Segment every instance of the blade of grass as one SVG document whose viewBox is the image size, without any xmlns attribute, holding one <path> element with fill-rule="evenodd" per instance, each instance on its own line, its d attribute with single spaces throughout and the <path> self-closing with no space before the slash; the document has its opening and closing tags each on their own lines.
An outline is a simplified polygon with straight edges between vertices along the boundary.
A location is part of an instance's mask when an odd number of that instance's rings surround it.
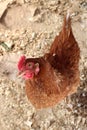
<svg viewBox="0 0 87 130">
<path fill-rule="evenodd" d="M 0 42 L 0 44 L 6 51 L 10 51 L 11 49 L 4 43 L 6 42 Z"/>
</svg>

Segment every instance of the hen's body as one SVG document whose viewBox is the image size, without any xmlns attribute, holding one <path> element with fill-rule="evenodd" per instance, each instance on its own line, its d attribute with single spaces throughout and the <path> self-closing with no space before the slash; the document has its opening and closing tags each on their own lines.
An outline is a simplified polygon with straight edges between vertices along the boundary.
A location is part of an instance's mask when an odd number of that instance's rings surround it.
<svg viewBox="0 0 87 130">
<path fill-rule="evenodd" d="M 79 64 L 80 52 L 78 45 L 73 35 L 71 27 L 71 22 L 69 17 L 67 18 L 65 18 L 63 28 L 58 37 L 57 35 L 50 49 L 49 53 L 44 55 L 44 57 L 40 58 L 34 58 L 28 59 L 27 58 L 26 63 L 29 62 L 39 63 L 40 67 L 40 73 L 39 71 L 38 75 L 34 76 L 34 78 L 26 80 L 26 92 L 29 99 L 33 105 L 37 108 L 42 108 L 49 107 L 54 105 L 60 101 L 65 97 L 70 94 L 75 92 L 76 91 L 79 84 L 79 67 L 78 69 Z"/>
</svg>

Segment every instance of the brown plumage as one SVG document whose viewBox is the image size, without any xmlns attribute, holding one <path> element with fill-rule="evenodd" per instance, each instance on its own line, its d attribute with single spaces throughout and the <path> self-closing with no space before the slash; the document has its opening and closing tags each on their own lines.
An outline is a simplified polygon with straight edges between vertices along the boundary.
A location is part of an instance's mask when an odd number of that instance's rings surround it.
<svg viewBox="0 0 87 130">
<path fill-rule="evenodd" d="M 25 66 L 29 63 L 34 63 L 34 65 L 38 64 L 38 72 L 36 75 L 35 70 L 35 66 L 30 68 L 33 68 L 33 74 L 32 78 L 27 79 L 25 82 L 26 93 L 28 98 L 34 106 L 34 107 L 38 109 L 43 108 L 49 107 L 54 105 L 61 101 L 63 99 L 68 95 L 73 93 L 76 92 L 78 86 L 80 81 L 79 74 L 79 65 L 80 51 L 77 43 L 73 35 L 71 27 L 71 20 L 69 16 L 68 17 L 66 16 L 64 20 L 64 22 L 62 30 L 59 34 L 59 36 L 57 36 L 51 46 L 49 53 L 44 55 L 43 57 L 37 58 L 29 58 L 24 60 L 23 66 Z M 21 70 L 24 71 L 26 70 Z M 31 71 L 30 69 L 29 72 Z"/>
</svg>

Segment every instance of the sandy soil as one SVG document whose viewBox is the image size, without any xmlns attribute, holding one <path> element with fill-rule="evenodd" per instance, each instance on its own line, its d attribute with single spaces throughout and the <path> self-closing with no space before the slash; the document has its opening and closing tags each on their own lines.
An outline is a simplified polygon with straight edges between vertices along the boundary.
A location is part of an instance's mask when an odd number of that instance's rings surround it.
<svg viewBox="0 0 87 130">
<path fill-rule="evenodd" d="M 87 4 L 86 0 L 29 0 L 0 0 L 0 57 L 0 130 L 57 130 L 87 130 Z M 61 29 L 62 24 L 64 16 L 68 9 L 72 15 L 72 26 L 74 35 L 79 44 L 81 52 L 80 67 L 80 76 L 81 82 L 77 92 L 71 96 L 66 97 L 63 101 L 52 108 L 45 109 L 41 110 L 36 110 L 28 100 L 26 96 L 24 84 L 22 80 L 17 78 L 17 67 L 16 67 L 18 59 L 20 55 L 25 54 L 29 57 L 37 57 L 41 56 L 48 51 L 53 40 L 56 35 Z"/>
</svg>

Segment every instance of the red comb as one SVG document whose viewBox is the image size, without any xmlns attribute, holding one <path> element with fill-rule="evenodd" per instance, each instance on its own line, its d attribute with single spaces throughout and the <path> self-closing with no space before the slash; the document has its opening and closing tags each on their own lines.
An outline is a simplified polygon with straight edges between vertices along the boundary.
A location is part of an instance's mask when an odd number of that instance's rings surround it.
<svg viewBox="0 0 87 130">
<path fill-rule="evenodd" d="M 26 57 L 25 56 L 21 56 L 21 58 L 19 60 L 18 64 L 18 68 L 20 71 L 23 67 L 24 61 L 25 63 Z"/>
</svg>

